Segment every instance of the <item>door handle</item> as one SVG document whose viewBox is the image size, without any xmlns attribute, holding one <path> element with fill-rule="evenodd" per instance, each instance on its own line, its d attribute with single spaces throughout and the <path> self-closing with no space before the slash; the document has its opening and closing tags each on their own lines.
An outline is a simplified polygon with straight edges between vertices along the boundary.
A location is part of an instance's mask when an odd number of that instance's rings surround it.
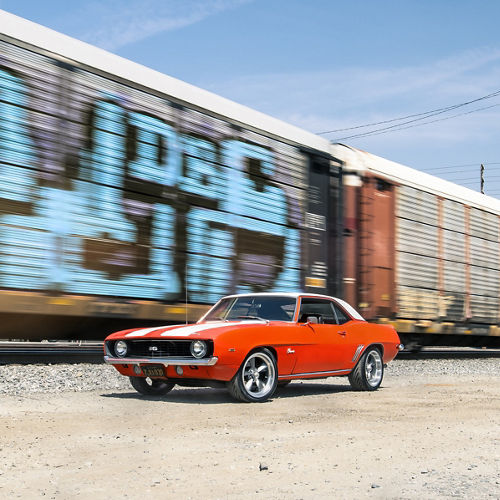
<svg viewBox="0 0 500 500">
<path fill-rule="evenodd" d="M 345 331 L 339 331 L 338 334 L 342 336 L 346 336 L 347 332 Z"/>
</svg>

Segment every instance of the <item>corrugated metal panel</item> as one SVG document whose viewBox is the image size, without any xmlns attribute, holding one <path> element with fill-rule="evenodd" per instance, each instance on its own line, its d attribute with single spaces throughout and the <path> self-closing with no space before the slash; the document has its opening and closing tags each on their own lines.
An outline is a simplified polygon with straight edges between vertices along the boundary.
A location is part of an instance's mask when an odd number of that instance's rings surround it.
<svg viewBox="0 0 500 500">
<path fill-rule="evenodd" d="M 470 231 L 471 235 L 477 237 L 497 242 L 499 241 L 499 216 L 478 209 L 472 208 L 470 211 Z"/>
<path fill-rule="evenodd" d="M 472 294 L 493 297 L 498 297 L 499 291 L 499 271 L 477 266 L 470 266 L 471 283 L 470 288 Z"/>
<path fill-rule="evenodd" d="M 465 236 L 463 233 L 447 230 L 443 230 L 443 258 L 450 261 L 457 262 L 466 262 L 466 241 Z"/>
<path fill-rule="evenodd" d="M 398 301 L 397 299 L 398 311 L 398 316 L 402 318 L 421 319 L 434 319 L 439 317 L 439 293 L 435 290 L 428 290 L 403 286 L 399 285 L 397 288 Z"/>
<path fill-rule="evenodd" d="M 438 222 L 438 215 L 437 196 L 406 186 L 400 186 L 398 190 L 399 192 L 397 214 L 400 217 L 427 224 L 437 226 Z"/>
<path fill-rule="evenodd" d="M 444 261 L 444 281 L 443 286 L 445 292 L 459 292 L 464 293 L 466 289 L 466 265 L 462 263 L 453 262 L 449 261 Z"/>
<path fill-rule="evenodd" d="M 440 311 L 439 315 L 441 321 L 459 322 L 464 321 L 466 314 L 466 294 L 457 292 L 445 292 L 440 298 Z"/>
<path fill-rule="evenodd" d="M 430 195 L 419 192 L 412 188 L 403 187 L 399 189 L 398 206 L 398 231 L 397 238 L 398 260 L 398 274 L 399 312 L 400 317 L 426 318 L 422 311 L 427 311 L 430 319 L 438 318 L 444 321 L 462 321 L 469 315 L 473 315 L 467 319 L 473 322 L 495 322 L 499 308 L 499 220 L 497 216 L 477 209 L 470 209 L 470 236 L 466 236 L 466 210 L 463 205 L 449 200 L 442 200 L 441 228 L 437 228 L 437 205 Z M 442 275 L 439 274 L 439 259 L 429 257 L 438 257 L 439 231 L 442 231 L 441 241 Z M 434 309 L 429 301 L 429 297 L 434 297 L 436 304 Z M 468 272 L 470 276 L 470 283 L 466 283 Z M 473 295 L 467 299 L 467 292 Z M 467 261 L 471 262 L 467 271 Z"/>
<path fill-rule="evenodd" d="M 397 253 L 397 271 L 396 275 L 398 300 L 398 316 L 402 318 L 423 319 L 434 319 L 439 316 L 438 265 L 439 242 L 438 237 L 438 205 L 436 196 L 402 185 L 398 188 L 397 207 L 396 245 Z"/>
<path fill-rule="evenodd" d="M 406 219 L 398 218 L 397 232 L 398 238 L 396 247 L 398 251 L 434 257 L 438 257 L 438 227 Z"/>
<path fill-rule="evenodd" d="M 443 321 L 462 321 L 466 315 L 465 308 L 466 292 L 466 264 L 449 261 L 443 261 L 443 290 L 440 296 L 440 316 Z"/>
<path fill-rule="evenodd" d="M 398 276 L 398 283 L 403 286 L 418 287 L 437 290 L 438 280 L 438 259 L 430 257 L 419 255 L 403 253 L 399 253 L 397 262 Z"/>
<path fill-rule="evenodd" d="M 463 204 L 462 204 L 448 200 L 443 200 L 442 204 L 443 208 L 443 218 L 442 222 L 443 228 L 460 233 L 465 233 L 465 210 Z"/>
<path fill-rule="evenodd" d="M 500 268 L 500 259 L 499 254 L 500 246 L 498 241 L 493 241 L 470 236 L 470 254 L 471 264 L 497 270 Z"/>
<path fill-rule="evenodd" d="M 470 302 L 470 306 L 472 317 L 470 318 L 473 322 L 496 323 L 499 321 L 498 314 L 498 298 L 474 295 L 471 295 Z"/>
</svg>

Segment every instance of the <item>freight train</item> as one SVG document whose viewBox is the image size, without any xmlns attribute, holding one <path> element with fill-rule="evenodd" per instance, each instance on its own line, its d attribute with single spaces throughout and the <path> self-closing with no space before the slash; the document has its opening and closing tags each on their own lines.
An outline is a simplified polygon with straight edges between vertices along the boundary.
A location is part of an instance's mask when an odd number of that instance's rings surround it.
<svg viewBox="0 0 500 500">
<path fill-rule="evenodd" d="M 393 323 L 409 342 L 439 341 L 444 335 L 448 343 L 474 339 L 485 345 L 499 339 L 499 201 L 343 145 L 335 144 L 313 134 L 5 12 L 0 12 L 0 297 L 0 339 L 99 339 L 117 328 L 193 321 L 221 295 L 251 291 L 305 291 L 345 297 L 369 319 Z"/>
<path fill-rule="evenodd" d="M 343 167 L 344 256 L 343 265 L 343 294 L 346 300 L 356 304 L 365 317 L 392 323 L 408 347 L 418 348 L 423 345 L 471 345 L 500 346 L 499 316 L 500 312 L 499 288 L 500 268 L 500 200 L 473 191 L 427 174 L 344 145 L 334 144 L 330 150 Z"/>
</svg>

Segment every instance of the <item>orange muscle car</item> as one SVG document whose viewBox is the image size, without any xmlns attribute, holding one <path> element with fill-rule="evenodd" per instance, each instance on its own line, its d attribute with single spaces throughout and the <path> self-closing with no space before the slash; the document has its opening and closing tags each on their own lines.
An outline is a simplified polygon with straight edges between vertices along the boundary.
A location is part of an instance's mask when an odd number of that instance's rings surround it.
<svg viewBox="0 0 500 500">
<path fill-rule="evenodd" d="M 147 395 L 163 395 L 177 384 L 183 386 L 227 386 L 232 397 L 245 402 L 261 402 L 271 398 L 277 387 L 298 379 L 326 378 L 332 376 L 348 376 L 351 386 L 356 390 L 372 391 L 379 387 L 383 379 L 384 364 L 392 360 L 403 347 L 396 332 L 392 326 L 367 323 L 350 305 L 339 299 L 326 296 L 303 293 L 256 293 L 223 297 L 195 324 L 126 330 L 109 335 L 105 341 L 105 361 L 114 365 L 121 374 L 130 377 L 131 384 L 139 393 Z"/>
</svg>

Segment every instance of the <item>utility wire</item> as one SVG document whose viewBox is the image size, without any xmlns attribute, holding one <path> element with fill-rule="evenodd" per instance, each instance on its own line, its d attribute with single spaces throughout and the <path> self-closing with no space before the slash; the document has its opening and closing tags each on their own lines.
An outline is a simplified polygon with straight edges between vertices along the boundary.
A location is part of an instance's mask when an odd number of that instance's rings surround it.
<svg viewBox="0 0 500 500">
<path fill-rule="evenodd" d="M 459 167 L 478 167 L 481 165 L 481 161 L 474 163 L 470 163 L 466 165 L 451 165 L 440 167 L 431 167 L 424 170 L 427 172 L 434 172 L 443 170 L 444 171 L 450 170 L 454 172 L 470 172 L 470 168 L 464 169 L 460 168 L 460 170 L 455 170 Z M 500 165 L 500 162 L 488 162 L 483 161 L 483 166 L 492 165 Z"/>
<path fill-rule="evenodd" d="M 440 167 L 431 167 L 429 170 L 435 171 L 434 170 L 448 169 L 464 167 L 476 167 L 482 164 L 485 165 L 500 165 L 500 162 L 490 161 L 484 161 L 482 162 L 478 161 L 475 163 L 464 163 L 460 165 L 444 165 Z M 467 169 L 467 173 L 469 170 L 471 169 Z M 460 170 L 456 170 L 457 173 Z"/>
<path fill-rule="evenodd" d="M 410 118 L 415 118 L 414 120 L 410 120 L 406 122 L 387 127 L 373 131 L 372 132 L 376 132 L 380 130 L 392 129 L 392 128 L 418 121 L 450 111 L 477 102 L 499 96 L 500 94 L 500 89 L 484 96 L 465 102 L 441 108 L 436 109 L 421 113 L 413 114 L 402 117 L 367 124 L 321 132 L 317 133 L 319 135 L 324 135 L 344 131 L 352 130 L 391 123 L 398 121 L 407 120 Z M 340 138 L 339 140 L 355 137 L 354 135 L 350 137 Z M 371 132 L 366 132 L 366 134 L 370 134 Z"/>
<path fill-rule="evenodd" d="M 417 119 L 408 121 L 403 123 L 390 126 L 368 132 L 353 135 L 339 138 L 335 139 L 331 142 L 337 142 L 348 139 L 361 138 L 363 137 L 374 136 L 396 131 L 404 130 L 430 124 L 455 118 L 461 116 L 470 114 L 495 107 L 500 106 L 500 104 L 496 104 L 494 105 L 488 106 L 465 112 L 454 115 L 447 117 L 429 121 L 423 123 L 419 123 L 411 125 L 405 127 L 401 126 L 418 121 L 422 119 Z M 445 112 L 437 113 L 433 115 L 429 115 L 429 117 L 444 113 Z"/>
</svg>

